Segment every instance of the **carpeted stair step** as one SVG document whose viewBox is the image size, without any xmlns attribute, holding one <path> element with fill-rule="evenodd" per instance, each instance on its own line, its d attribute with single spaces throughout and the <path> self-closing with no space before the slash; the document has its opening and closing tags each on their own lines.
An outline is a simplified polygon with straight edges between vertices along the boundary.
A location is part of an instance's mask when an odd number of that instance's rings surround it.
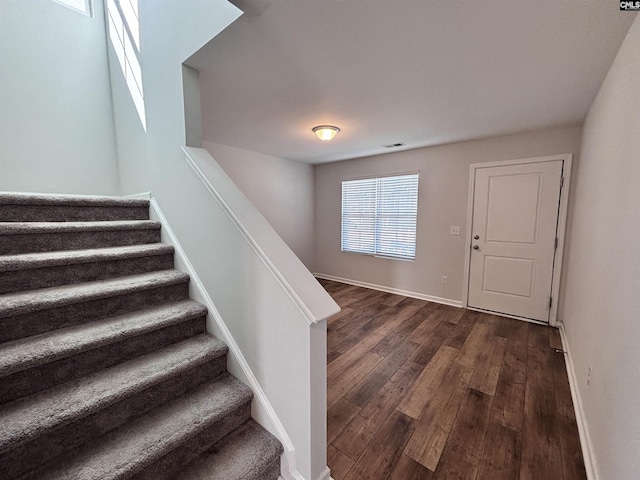
<svg viewBox="0 0 640 480">
<path fill-rule="evenodd" d="M 74 250 L 8 255 L 0 256 L 0 294 L 36 289 L 68 284 L 85 282 L 173 268 L 173 246 L 158 243 L 83 250 Z"/>
<path fill-rule="evenodd" d="M 228 374 L 224 374 L 217 379 L 206 383 L 135 420 L 126 424 L 115 430 L 84 445 L 63 458 L 55 459 L 47 465 L 21 476 L 19 480 L 108 480 L 125 479 L 148 480 L 172 480 L 195 458 L 233 430 L 247 421 L 250 416 L 251 391 L 245 386 Z"/>
<path fill-rule="evenodd" d="M 130 423 L 137 417 L 206 382 L 220 376 L 226 369 L 227 346 L 213 337 L 203 334 L 84 377 L 4 405 L 0 412 L 0 478 L 13 478 L 17 475 L 53 459 L 62 453 L 77 447 L 123 425 Z M 138 454 L 147 455 L 144 448 L 140 448 Z M 170 431 L 164 430 L 162 435 L 172 435 Z M 48 475 L 41 478 L 56 478 Z"/>
<path fill-rule="evenodd" d="M 59 222 L 11 222 L 0 223 L 0 255 L 12 255 L 16 254 L 51 251 L 88 249 L 140 244 L 155 243 L 160 241 L 160 223 L 148 220 L 134 220 L 128 221 Z"/>
<path fill-rule="evenodd" d="M 71 285 L 0 295 L 0 342 L 5 342 L 83 323 L 109 316 L 122 314 L 168 302 L 182 300 L 188 298 L 188 289 L 189 275 L 176 270 L 155 272 Z"/>
<path fill-rule="evenodd" d="M 253 420 L 249 420 L 246 424 L 232 432 L 193 462 L 184 472 L 177 476 L 175 480 L 209 480 L 214 479 L 237 480 L 278 480 L 280 472 L 280 459 L 283 449 L 279 441 Z"/>
<path fill-rule="evenodd" d="M 128 220 L 143 220 L 148 219 L 149 201 L 142 199 L 132 199 L 109 197 L 88 197 L 56 196 L 1 193 L 0 198 L 0 222 L 28 222 L 91 221 Z"/>
<path fill-rule="evenodd" d="M 149 220 L 149 200 L 0 193 L 0 479 L 45 480 L 210 480 L 276 480 L 279 476 L 282 445 L 251 418 L 251 390 L 226 372 L 228 346 L 206 333 L 207 308 L 189 298 L 189 276 L 173 268 L 173 247 L 159 243 L 161 223 Z"/>
<path fill-rule="evenodd" d="M 0 403 L 5 403 L 95 372 L 200 334 L 206 331 L 206 307 L 192 300 L 183 300 L 118 316 L 110 317 L 75 326 L 0 344 Z"/>
</svg>

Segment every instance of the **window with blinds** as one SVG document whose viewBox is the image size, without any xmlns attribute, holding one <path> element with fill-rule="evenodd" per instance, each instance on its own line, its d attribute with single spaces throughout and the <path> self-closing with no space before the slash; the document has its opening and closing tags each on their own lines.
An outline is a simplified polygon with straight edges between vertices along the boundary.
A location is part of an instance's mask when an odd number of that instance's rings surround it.
<svg viewBox="0 0 640 480">
<path fill-rule="evenodd" d="M 341 247 L 342 251 L 405 259 L 415 259 L 416 246 L 417 202 L 418 196 L 418 174 L 412 174 L 342 181 L 342 234 Z"/>
</svg>

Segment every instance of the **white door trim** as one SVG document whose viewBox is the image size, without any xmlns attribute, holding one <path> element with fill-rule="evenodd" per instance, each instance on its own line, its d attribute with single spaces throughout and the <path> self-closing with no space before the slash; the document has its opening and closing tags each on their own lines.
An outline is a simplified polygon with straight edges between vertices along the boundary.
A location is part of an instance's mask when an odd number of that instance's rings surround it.
<svg viewBox="0 0 640 480">
<path fill-rule="evenodd" d="M 462 299 L 464 308 L 468 308 L 468 296 L 471 252 L 473 205 L 475 186 L 475 177 L 476 169 L 490 167 L 537 163 L 563 160 L 563 186 L 560 193 L 557 233 L 558 245 L 554 258 L 554 263 L 551 294 L 553 299 L 549 317 L 549 325 L 553 327 L 557 326 L 558 301 L 560 286 L 561 271 L 565 239 L 566 222 L 568 207 L 569 192 L 570 188 L 573 153 L 511 160 L 470 164 L 470 169 L 466 231 L 467 235 L 467 246 L 465 250 L 465 267 L 463 279 L 463 292 Z"/>
</svg>

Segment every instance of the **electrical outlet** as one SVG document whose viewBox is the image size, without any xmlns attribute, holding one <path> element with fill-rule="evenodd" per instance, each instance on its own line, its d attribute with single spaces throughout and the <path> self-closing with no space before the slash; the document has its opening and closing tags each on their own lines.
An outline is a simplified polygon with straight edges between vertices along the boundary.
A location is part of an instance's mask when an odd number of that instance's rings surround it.
<svg viewBox="0 0 640 480">
<path fill-rule="evenodd" d="M 451 226 L 450 229 L 450 235 L 460 235 L 460 226 Z"/>
<path fill-rule="evenodd" d="M 592 368 L 590 365 L 588 368 L 587 383 L 588 387 L 590 385 L 592 373 Z"/>
<path fill-rule="evenodd" d="M 447 285 L 448 283 L 448 276 L 442 276 L 441 278 L 441 282 L 443 285 Z"/>
</svg>

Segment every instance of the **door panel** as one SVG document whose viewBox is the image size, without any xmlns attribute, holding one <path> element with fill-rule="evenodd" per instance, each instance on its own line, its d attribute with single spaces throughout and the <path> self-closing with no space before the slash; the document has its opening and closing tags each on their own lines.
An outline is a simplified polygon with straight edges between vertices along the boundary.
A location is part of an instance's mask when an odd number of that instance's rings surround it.
<svg viewBox="0 0 640 480">
<path fill-rule="evenodd" d="M 535 261 L 530 259 L 484 256 L 485 262 L 483 280 L 483 291 L 502 294 L 531 298 L 533 293 L 533 289 L 535 274 Z"/>
<path fill-rule="evenodd" d="M 551 291 L 560 188 L 563 160 L 481 168 L 476 168 L 472 220 L 472 243 L 474 247 L 471 251 L 468 306 L 547 322 L 549 317 L 549 299 Z"/>
<path fill-rule="evenodd" d="M 535 243 L 537 232 L 541 190 L 541 179 L 539 174 L 525 174 L 518 175 L 493 176 L 489 178 L 487 228 L 487 241 L 515 243 Z"/>
</svg>

